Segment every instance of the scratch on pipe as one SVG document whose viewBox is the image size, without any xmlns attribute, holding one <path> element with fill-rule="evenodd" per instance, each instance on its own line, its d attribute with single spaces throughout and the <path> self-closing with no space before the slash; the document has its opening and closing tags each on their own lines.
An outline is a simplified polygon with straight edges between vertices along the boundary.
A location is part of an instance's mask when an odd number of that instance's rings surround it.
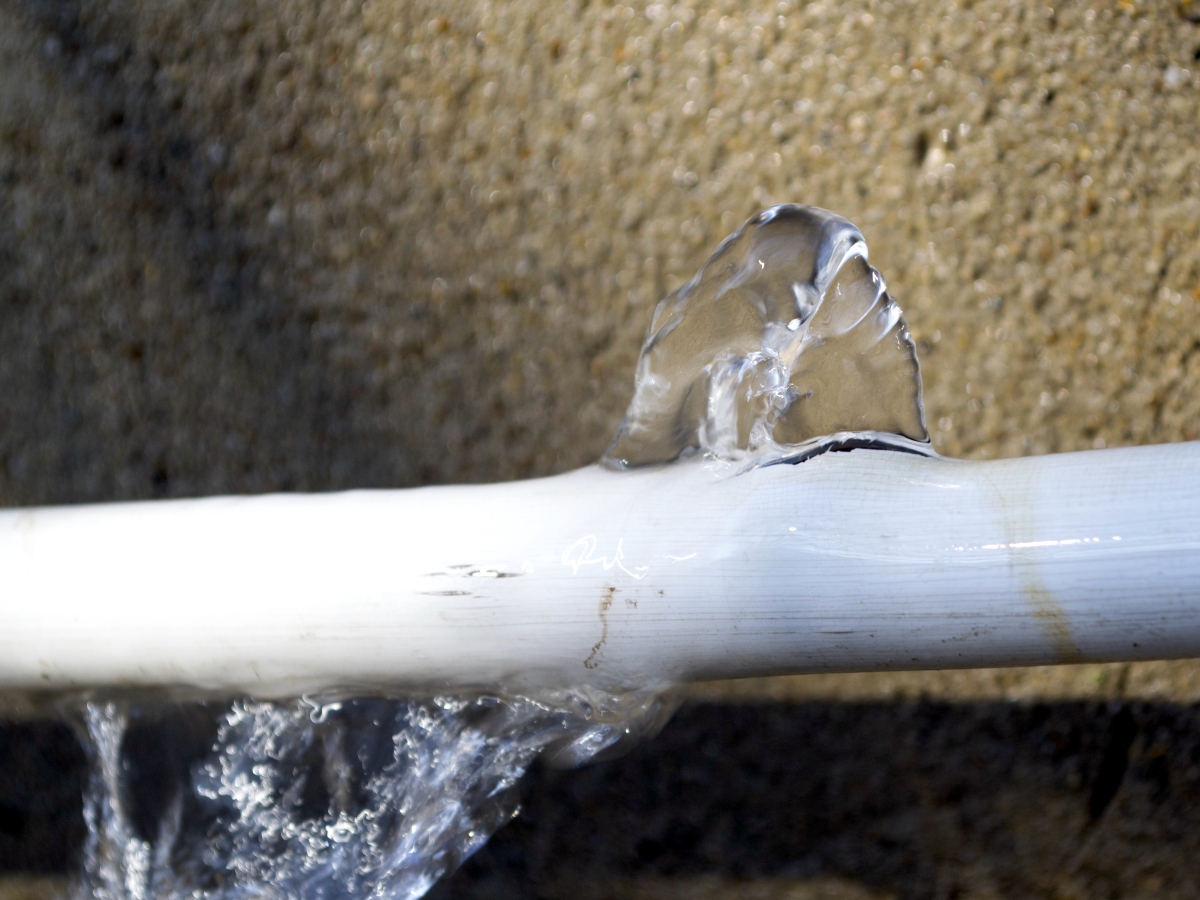
<svg viewBox="0 0 1200 900">
<path fill-rule="evenodd" d="M 573 573 L 577 575 L 581 566 L 599 564 L 606 572 L 615 566 L 637 581 L 644 578 L 648 570 L 649 566 L 635 566 L 632 571 L 624 563 L 623 538 L 618 539 L 616 550 L 611 559 L 603 556 L 595 557 L 597 540 L 595 535 L 587 535 L 568 547 L 562 554 L 562 565 L 572 567 Z"/>
<path fill-rule="evenodd" d="M 600 639 L 594 644 L 588 656 L 584 661 L 585 668 L 594 669 L 600 664 L 600 660 L 597 658 L 607 640 L 608 632 L 608 624 L 607 615 L 613 603 L 615 594 L 619 591 L 614 587 L 610 586 L 605 588 L 599 604 L 599 616 L 602 628 Z"/>
<path fill-rule="evenodd" d="M 666 555 L 666 558 L 675 563 L 686 561 L 696 557 L 698 553 L 694 552 L 684 556 Z"/>
</svg>

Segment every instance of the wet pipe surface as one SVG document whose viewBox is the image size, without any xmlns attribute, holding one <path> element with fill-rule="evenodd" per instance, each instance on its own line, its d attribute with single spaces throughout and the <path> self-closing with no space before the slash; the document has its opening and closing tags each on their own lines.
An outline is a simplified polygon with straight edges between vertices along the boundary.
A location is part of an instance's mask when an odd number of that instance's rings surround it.
<svg viewBox="0 0 1200 900">
<path fill-rule="evenodd" d="M 1008 896 L 1197 896 L 1200 881 L 1193 866 L 1200 840 L 1200 707 L 1151 702 L 957 703 L 911 701 L 898 703 L 689 703 L 658 737 L 618 759 L 571 771 L 539 770 L 522 784 L 523 812 L 460 870 L 430 893 L 436 899 L 610 896 L 611 885 L 652 880 L 682 884 L 709 877 L 744 883 L 838 876 L 899 897 Z M 0 872 L 11 874 L 69 873 L 78 856 L 83 833 L 79 802 L 85 760 L 73 733 L 65 724 L 0 725 Z M 195 708 L 179 709 L 131 729 L 127 739 L 134 824 L 147 828 L 212 740 L 211 722 Z"/>
</svg>

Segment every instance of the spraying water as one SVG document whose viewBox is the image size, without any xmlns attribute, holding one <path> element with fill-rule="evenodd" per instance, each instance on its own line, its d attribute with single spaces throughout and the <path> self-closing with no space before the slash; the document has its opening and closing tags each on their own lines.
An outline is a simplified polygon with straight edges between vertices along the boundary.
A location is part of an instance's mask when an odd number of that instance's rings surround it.
<svg viewBox="0 0 1200 900">
<path fill-rule="evenodd" d="M 133 814 L 127 748 L 128 727 L 145 706 L 96 700 L 83 706 L 83 726 L 93 767 L 84 806 L 88 831 L 79 896 L 108 900 L 233 900 L 237 898 L 417 898 L 477 849 L 517 811 L 516 782 L 539 755 L 558 765 L 577 765 L 659 728 L 673 709 L 671 694 L 648 685 L 641 690 L 605 691 L 590 688 L 537 695 L 233 702 L 219 711 L 208 754 L 189 770 L 148 824 Z M 805 207 L 779 205 L 754 217 L 725 242 L 692 280 L 659 303 L 638 364 L 634 400 L 603 461 L 615 468 L 667 463 L 698 454 L 733 473 L 758 465 L 798 461 L 832 448 L 879 446 L 930 454 L 915 351 L 904 320 L 878 272 L 868 265 L 866 245 L 857 227 L 830 212 Z"/>
<path fill-rule="evenodd" d="M 139 706 L 110 702 L 87 703 L 82 712 L 92 769 L 83 807 L 88 830 L 79 900 L 182 900 L 186 898 L 417 898 L 476 850 L 519 810 L 515 784 L 539 754 L 560 766 L 575 766 L 661 725 L 673 708 L 668 698 L 655 692 L 616 694 L 569 692 L 539 699 L 483 697 L 271 703 L 240 700 L 221 710 L 211 751 L 164 800 L 153 832 L 137 827 L 126 738 Z"/>
<path fill-rule="evenodd" d="M 908 329 L 879 272 L 867 263 L 867 246 L 859 230 L 846 219 L 821 209 L 788 205 L 765 210 L 724 241 L 695 277 L 658 304 L 638 362 L 634 397 L 604 460 L 617 467 L 669 462 L 695 452 L 748 467 L 809 455 L 834 443 L 879 444 L 931 454 L 924 418 L 918 360 Z"/>
</svg>

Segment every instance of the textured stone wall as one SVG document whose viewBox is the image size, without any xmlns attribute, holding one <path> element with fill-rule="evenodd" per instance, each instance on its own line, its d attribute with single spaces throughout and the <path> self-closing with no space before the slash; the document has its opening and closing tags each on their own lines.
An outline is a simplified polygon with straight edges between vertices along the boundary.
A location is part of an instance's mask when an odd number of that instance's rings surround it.
<svg viewBox="0 0 1200 900">
<path fill-rule="evenodd" d="M 1200 354 L 1200 29 L 1176 3 L 887 2 L 604 5 L 599 3 L 90 0 L 0 3 L 0 501 L 20 503 L 513 478 L 562 470 L 596 458 L 629 397 L 632 365 L 654 302 L 695 270 L 719 240 L 759 207 L 785 199 L 833 208 L 860 224 L 920 343 L 936 448 L 955 455 L 994 456 L 1196 438 Z"/>
</svg>

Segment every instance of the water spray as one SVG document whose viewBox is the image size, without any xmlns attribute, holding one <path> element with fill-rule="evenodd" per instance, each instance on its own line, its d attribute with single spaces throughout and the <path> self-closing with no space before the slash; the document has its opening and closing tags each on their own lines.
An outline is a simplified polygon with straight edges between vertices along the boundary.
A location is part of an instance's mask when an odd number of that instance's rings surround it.
<svg viewBox="0 0 1200 900">
<path fill-rule="evenodd" d="M 915 669 L 1175 658 L 1200 654 L 1200 445 L 1192 443 L 982 462 L 943 459 L 928 448 L 916 355 L 906 326 L 854 225 L 822 210 L 785 205 L 761 213 L 724 243 L 696 277 L 660 303 L 641 356 L 634 400 L 604 463 L 556 477 L 499 485 L 134 503 L 10 511 L 0 514 L 0 688 L 62 691 L 91 688 L 167 687 L 228 695 L 293 696 L 306 692 L 391 692 L 398 689 L 527 691 L 581 687 L 626 691 L 695 680 L 791 673 Z"/>
</svg>

